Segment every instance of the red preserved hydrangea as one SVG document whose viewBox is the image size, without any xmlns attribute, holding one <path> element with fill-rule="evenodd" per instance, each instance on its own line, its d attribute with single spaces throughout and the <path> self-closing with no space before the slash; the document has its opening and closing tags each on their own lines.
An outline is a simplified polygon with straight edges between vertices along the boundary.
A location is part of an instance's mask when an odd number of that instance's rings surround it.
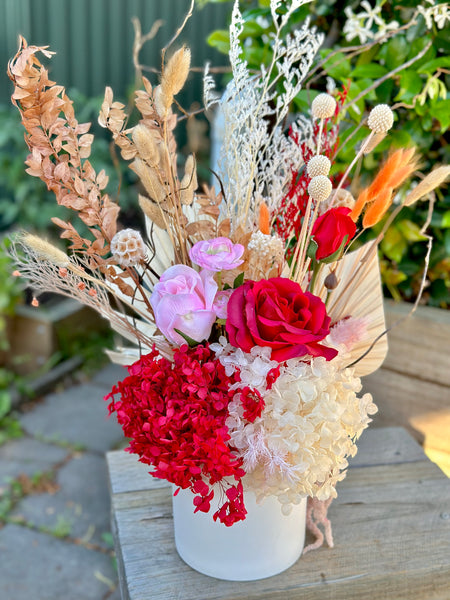
<svg viewBox="0 0 450 600">
<path fill-rule="evenodd" d="M 246 512 L 243 500 L 243 490 L 241 479 L 245 474 L 242 465 L 242 459 L 237 457 L 228 443 L 230 438 L 225 421 L 228 416 L 228 405 L 236 392 L 229 387 L 239 380 L 239 373 L 227 376 L 224 368 L 207 345 L 198 345 L 194 349 L 184 345 L 174 351 L 173 363 L 163 357 L 154 349 L 128 368 L 129 376 L 117 384 L 105 399 L 110 400 L 109 413 L 115 412 L 126 436 L 131 439 L 128 451 L 140 455 L 140 461 L 155 468 L 151 473 L 155 477 L 165 479 L 183 489 L 189 488 L 195 495 L 194 501 L 195 511 L 208 512 L 215 492 L 209 487 L 217 483 L 222 491 L 222 504 L 212 517 L 228 526 L 245 518 Z M 114 395 L 121 395 L 119 400 L 114 399 Z"/>
<path fill-rule="evenodd" d="M 246 386 L 242 389 L 240 399 L 244 408 L 243 417 L 247 420 L 252 423 L 254 422 L 256 418 L 260 417 L 264 408 L 265 404 L 263 399 L 259 391 Z"/>
</svg>

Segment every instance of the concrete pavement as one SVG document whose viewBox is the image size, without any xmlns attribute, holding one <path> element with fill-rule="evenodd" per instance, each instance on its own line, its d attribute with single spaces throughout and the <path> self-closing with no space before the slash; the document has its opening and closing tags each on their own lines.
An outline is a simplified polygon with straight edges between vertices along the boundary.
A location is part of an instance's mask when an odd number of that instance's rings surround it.
<svg viewBox="0 0 450 600">
<path fill-rule="evenodd" d="M 120 600 L 110 526 L 110 508 L 105 451 L 119 447 L 124 443 L 123 434 L 114 417 L 109 418 L 103 397 L 111 390 L 112 385 L 127 375 L 125 368 L 109 365 L 87 383 L 80 383 L 50 394 L 32 405 L 31 409 L 19 416 L 25 435 L 0 446 L 0 600 Z"/>
</svg>

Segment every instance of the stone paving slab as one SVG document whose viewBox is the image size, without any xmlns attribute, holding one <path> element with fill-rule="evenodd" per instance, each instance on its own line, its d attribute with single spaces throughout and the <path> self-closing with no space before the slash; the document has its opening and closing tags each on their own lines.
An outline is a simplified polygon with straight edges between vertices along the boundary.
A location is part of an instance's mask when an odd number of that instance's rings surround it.
<svg viewBox="0 0 450 600">
<path fill-rule="evenodd" d="M 89 383 L 66 389 L 62 392 L 49 395 L 30 412 L 20 417 L 21 424 L 27 432 L 35 436 L 41 436 L 45 439 L 65 441 L 77 445 L 81 445 L 86 449 L 103 452 L 115 447 L 123 440 L 123 433 L 114 416 L 109 419 L 108 415 L 107 404 L 102 397 L 109 391 L 109 387 Z"/>
<path fill-rule="evenodd" d="M 92 380 L 92 383 L 104 385 L 108 387 L 108 392 L 111 390 L 112 386 L 116 384 L 119 381 L 124 379 L 128 374 L 127 368 L 123 366 L 110 363 L 95 375 Z"/>
<path fill-rule="evenodd" d="M 21 439 L 12 440 L 0 447 L 0 486 L 7 485 L 9 479 L 15 478 L 22 473 L 31 476 L 37 473 L 41 473 L 49 471 L 58 463 L 64 460 L 68 454 L 68 450 L 51 444 L 47 444 L 31 438 L 19 438 Z"/>
<path fill-rule="evenodd" d="M 9 524 L 0 530 L 0 600 L 112 600 L 113 596 L 107 584 L 100 579 L 105 578 L 116 585 L 116 575 L 111 559 L 108 555 L 93 551 L 16 525 Z"/>
<path fill-rule="evenodd" d="M 45 493 L 31 495 L 21 500 L 13 512 L 11 516 L 23 518 L 37 528 L 44 527 L 52 531 L 56 531 L 62 527 L 68 530 L 70 538 L 77 538 L 111 549 L 110 545 L 102 538 L 102 534 L 110 531 L 110 500 L 108 488 L 106 461 L 104 457 L 87 453 L 82 455 L 76 456 L 59 470 L 56 480 L 60 487 L 59 491 L 54 494 Z"/>
</svg>

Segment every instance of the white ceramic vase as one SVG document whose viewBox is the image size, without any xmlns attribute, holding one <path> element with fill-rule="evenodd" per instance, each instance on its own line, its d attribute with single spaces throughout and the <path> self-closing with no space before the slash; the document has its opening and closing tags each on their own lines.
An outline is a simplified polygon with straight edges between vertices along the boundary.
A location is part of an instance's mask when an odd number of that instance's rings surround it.
<svg viewBox="0 0 450 600">
<path fill-rule="evenodd" d="M 228 527 L 218 521 L 214 522 L 212 516 L 217 508 L 212 499 L 210 512 L 206 513 L 198 512 L 194 514 L 193 495 L 190 490 L 181 490 L 173 499 L 173 509 L 175 540 L 178 553 L 185 562 L 194 569 L 209 576 L 225 580 L 246 581 L 266 578 L 284 571 L 297 561 L 303 550 L 305 534 L 306 499 L 294 506 L 290 516 L 282 515 L 280 502 L 273 496 L 267 498 L 261 503 L 257 505 L 255 494 L 250 491 L 244 491 L 244 502 L 248 513 L 245 520 Z"/>
</svg>

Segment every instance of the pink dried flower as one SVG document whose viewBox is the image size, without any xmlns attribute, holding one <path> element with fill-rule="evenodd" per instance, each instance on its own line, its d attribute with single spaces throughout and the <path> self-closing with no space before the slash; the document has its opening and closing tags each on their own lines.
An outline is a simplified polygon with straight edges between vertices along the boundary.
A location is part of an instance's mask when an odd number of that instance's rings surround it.
<svg viewBox="0 0 450 600">
<path fill-rule="evenodd" d="M 339 321 L 330 329 L 329 340 L 333 346 L 338 346 L 342 345 L 349 351 L 367 335 L 367 323 L 366 319 L 360 318 L 349 317 Z"/>
<path fill-rule="evenodd" d="M 244 247 L 240 244 L 233 244 L 229 238 L 222 237 L 197 242 L 190 250 L 189 255 L 193 263 L 203 268 L 216 272 L 224 270 L 231 270 L 238 267 L 244 262 L 241 258 L 244 252 Z"/>
</svg>

